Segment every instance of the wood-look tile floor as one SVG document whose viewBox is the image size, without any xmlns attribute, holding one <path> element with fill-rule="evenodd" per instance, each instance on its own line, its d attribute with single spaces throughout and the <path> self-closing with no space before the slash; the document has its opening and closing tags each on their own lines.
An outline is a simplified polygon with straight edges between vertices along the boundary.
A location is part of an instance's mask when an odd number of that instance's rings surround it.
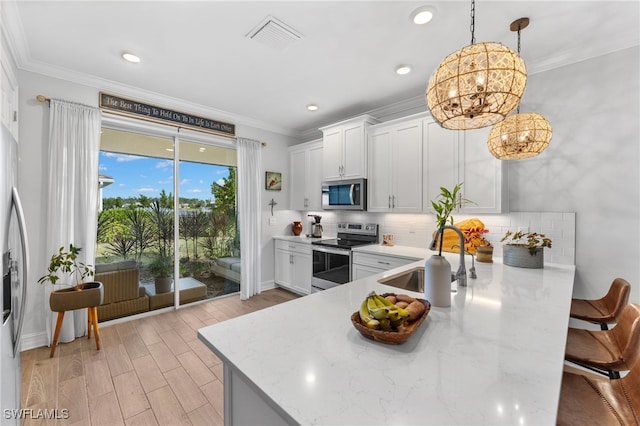
<svg viewBox="0 0 640 426">
<path fill-rule="evenodd" d="M 49 358 L 50 347 L 32 349 L 22 353 L 22 408 L 32 410 L 30 415 L 22 421 L 22 425 L 214 425 L 223 424 L 223 363 L 197 337 L 197 330 L 202 327 L 281 303 L 299 297 L 282 289 L 275 288 L 243 301 L 236 295 L 185 307 L 178 310 L 100 328 L 101 350 L 96 350 L 94 339 L 81 338 L 59 345 L 53 358 Z M 48 419 L 42 417 L 59 417 Z"/>
</svg>

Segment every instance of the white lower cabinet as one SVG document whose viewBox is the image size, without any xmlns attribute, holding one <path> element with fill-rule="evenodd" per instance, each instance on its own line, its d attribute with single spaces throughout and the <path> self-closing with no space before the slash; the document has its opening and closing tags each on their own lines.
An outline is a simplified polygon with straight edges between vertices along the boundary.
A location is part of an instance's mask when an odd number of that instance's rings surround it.
<svg viewBox="0 0 640 426">
<path fill-rule="evenodd" d="M 415 258 L 395 256 L 390 256 L 367 253 L 353 252 L 352 255 L 352 280 L 355 280 L 363 278 L 401 266 L 420 260 L 420 258 Z"/>
<path fill-rule="evenodd" d="M 312 262 L 312 252 L 310 244 L 292 242 L 281 240 L 275 240 L 275 283 L 281 286 L 301 294 L 310 294 L 311 290 Z"/>
</svg>

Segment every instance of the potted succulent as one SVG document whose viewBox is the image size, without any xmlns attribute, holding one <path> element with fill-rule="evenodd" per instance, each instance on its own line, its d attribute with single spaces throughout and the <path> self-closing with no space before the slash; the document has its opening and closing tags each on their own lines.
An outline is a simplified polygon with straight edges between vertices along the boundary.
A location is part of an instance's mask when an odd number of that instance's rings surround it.
<svg viewBox="0 0 640 426">
<path fill-rule="evenodd" d="M 156 293 L 157 294 L 170 292 L 173 279 L 172 277 L 173 273 L 173 258 L 167 255 L 158 253 L 152 260 L 148 267 L 149 271 L 154 277 L 154 281 Z"/>
<path fill-rule="evenodd" d="M 51 256 L 47 274 L 39 278 L 38 283 L 42 284 L 48 282 L 55 285 L 65 276 L 76 282 L 70 287 L 55 290 L 51 293 L 49 301 L 52 312 L 60 312 L 98 306 L 103 303 L 104 295 L 103 284 L 99 282 L 84 282 L 85 278 L 93 277 L 94 273 L 92 266 L 79 261 L 78 256 L 82 249 L 71 244 L 66 251 L 63 245 L 56 253 Z"/>
<path fill-rule="evenodd" d="M 544 262 L 544 247 L 551 248 L 552 244 L 552 240 L 541 233 L 531 232 L 526 233 L 521 231 L 513 232 L 507 231 L 501 242 L 505 242 L 503 249 L 503 263 L 511 266 L 527 268 L 543 268 Z"/>
</svg>

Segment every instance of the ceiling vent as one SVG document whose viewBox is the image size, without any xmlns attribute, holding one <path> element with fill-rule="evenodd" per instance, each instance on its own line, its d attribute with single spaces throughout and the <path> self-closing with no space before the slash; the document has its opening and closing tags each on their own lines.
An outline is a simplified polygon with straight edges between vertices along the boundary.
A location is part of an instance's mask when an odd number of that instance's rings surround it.
<svg viewBox="0 0 640 426">
<path fill-rule="evenodd" d="M 302 35 L 289 26 L 282 22 L 271 16 L 268 16 L 245 36 L 253 40 L 258 41 L 268 46 L 278 50 L 282 50 L 294 42 L 302 38 Z"/>
</svg>

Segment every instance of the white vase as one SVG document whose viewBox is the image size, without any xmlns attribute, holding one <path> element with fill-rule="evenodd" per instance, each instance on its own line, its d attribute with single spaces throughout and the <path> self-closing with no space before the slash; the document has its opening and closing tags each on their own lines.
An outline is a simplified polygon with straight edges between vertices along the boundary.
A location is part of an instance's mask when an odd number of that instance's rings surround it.
<svg viewBox="0 0 640 426">
<path fill-rule="evenodd" d="M 451 304 L 451 274 L 452 272 L 450 263 L 442 256 L 438 255 L 433 255 L 425 262 L 424 283 L 424 293 L 425 299 L 429 301 L 434 307 L 449 307 Z"/>
</svg>

